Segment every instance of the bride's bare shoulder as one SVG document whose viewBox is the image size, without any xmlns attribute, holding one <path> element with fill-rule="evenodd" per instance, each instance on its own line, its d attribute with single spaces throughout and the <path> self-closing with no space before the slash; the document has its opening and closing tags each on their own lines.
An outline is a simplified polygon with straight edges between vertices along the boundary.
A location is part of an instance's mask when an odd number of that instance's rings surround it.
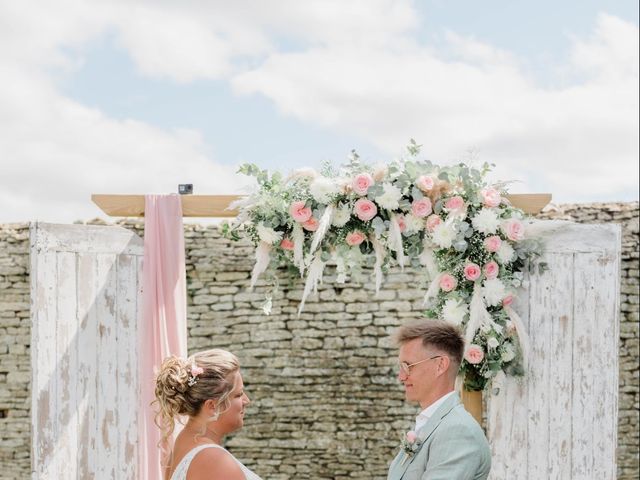
<svg viewBox="0 0 640 480">
<path fill-rule="evenodd" d="M 193 459 L 187 473 L 187 480 L 245 480 L 245 476 L 237 462 L 228 452 L 220 448 L 205 448 Z"/>
</svg>

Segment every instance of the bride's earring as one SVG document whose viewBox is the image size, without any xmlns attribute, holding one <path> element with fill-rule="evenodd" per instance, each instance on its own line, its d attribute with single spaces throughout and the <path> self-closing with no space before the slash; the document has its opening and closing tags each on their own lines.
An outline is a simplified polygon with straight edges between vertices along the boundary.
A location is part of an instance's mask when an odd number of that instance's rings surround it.
<svg viewBox="0 0 640 480">
<path fill-rule="evenodd" d="M 217 412 L 208 419 L 211 421 L 217 421 L 219 417 L 219 413 Z"/>
</svg>

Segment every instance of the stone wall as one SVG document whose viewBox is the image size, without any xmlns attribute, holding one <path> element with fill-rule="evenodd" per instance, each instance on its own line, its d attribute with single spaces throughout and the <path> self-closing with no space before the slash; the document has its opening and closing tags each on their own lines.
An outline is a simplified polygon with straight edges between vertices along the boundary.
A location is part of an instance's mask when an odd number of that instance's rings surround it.
<svg viewBox="0 0 640 480">
<path fill-rule="evenodd" d="M 345 285 L 336 285 L 330 270 L 317 296 L 311 297 L 299 319 L 296 314 L 303 284 L 280 275 L 281 293 L 274 299 L 272 316 L 263 316 L 259 308 L 264 298 L 264 283 L 251 292 L 245 290 L 252 265 L 252 248 L 246 243 L 234 243 L 222 238 L 214 227 L 185 226 L 189 304 L 189 351 L 221 346 L 238 354 L 242 362 L 247 391 L 253 399 L 246 418 L 246 428 L 227 443 L 231 450 L 266 479 L 323 479 L 384 478 L 401 433 L 407 429 L 416 410 L 405 405 L 400 387 L 396 380 L 395 351 L 388 336 L 405 319 L 421 315 L 421 295 L 417 288 L 406 288 L 416 284 L 415 275 L 393 271 L 387 278 L 379 297 L 375 300 L 369 279 L 356 279 Z M 0 478 L 29 478 L 29 378 L 28 228 L 24 225 L 0 225 L 0 351 Z M 638 202 L 622 204 L 564 205 L 543 213 L 544 218 L 566 218 L 589 223 L 619 222 L 623 224 L 623 252 L 621 296 L 620 403 L 619 434 L 619 479 L 638 478 Z M 128 223 L 127 227 L 140 231 L 140 225 Z"/>
<path fill-rule="evenodd" d="M 31 435 L 30 406 L 30 356 L 29 352 L 30 338 L 30 324 L 29 245 L 29 225 L 0 225 L 0 478 L 30 478 L 30 441 Z"/>
</svg>

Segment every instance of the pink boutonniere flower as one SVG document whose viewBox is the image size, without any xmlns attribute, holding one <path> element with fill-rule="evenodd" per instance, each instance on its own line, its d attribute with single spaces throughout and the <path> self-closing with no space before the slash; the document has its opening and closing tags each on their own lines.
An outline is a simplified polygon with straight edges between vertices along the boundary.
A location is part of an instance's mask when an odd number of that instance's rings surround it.
<svg viewBox="0 0 640 480">
<path fill-rule="evenodd" d="M 401 448 L 404 454 L 404 459 L 403 457 L 402 464 L 403 464 L 410 458 L 414 455 L 419 448 L 421 444 L 418 440 L 418 434 L 414 431 L 408 431 L 405 435 L 401 443 Z"/>
</svg>

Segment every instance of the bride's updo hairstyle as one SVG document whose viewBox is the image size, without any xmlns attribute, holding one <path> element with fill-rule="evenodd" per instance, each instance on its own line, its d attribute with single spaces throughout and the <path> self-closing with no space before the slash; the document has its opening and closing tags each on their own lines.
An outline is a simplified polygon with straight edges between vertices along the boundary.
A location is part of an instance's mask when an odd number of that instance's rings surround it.
<svg viewBox="0 0 640 480">
<path fill-rule="evenodd" d="M 161 445 L 173 434 L 174 426 L 174 420 L 179 416 L 196 416 L 200 411 L 205 401 L 209 399 L 215 399 L 217 404 L 215 417 L 228 408 L 229 404 L 229 396 L 234 387 L 234 374 L 239 371 L 240 366 L 237 357 L 228 351 L 217 349 L 213 349 L 196 353 L 187 359 L 171 356 L 166 358 L 163 362 L 156 377 L 155 400 L 159 408 L 155 418 L 155 423 L 162 431 Z"/>
</svg>

